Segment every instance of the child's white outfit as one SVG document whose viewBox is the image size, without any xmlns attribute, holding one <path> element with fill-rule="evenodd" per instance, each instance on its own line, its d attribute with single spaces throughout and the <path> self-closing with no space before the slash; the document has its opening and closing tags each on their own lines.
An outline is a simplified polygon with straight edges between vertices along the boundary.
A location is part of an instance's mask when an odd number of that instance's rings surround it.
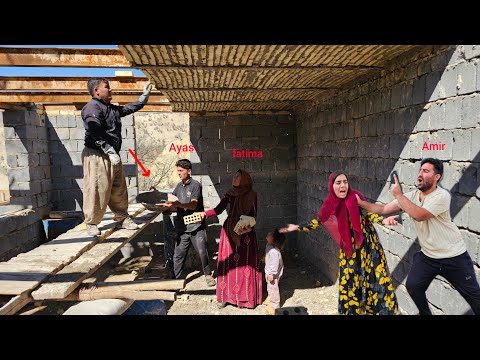
<svg viewBox="0 0 480 360">
<path fill-rule="evenodd" d="M 280 308 L 280 302 L 279 281 L 283 273 L 284 266 L 282 256 L 280 251 L 277 247 L 272 244 L 266 244 L 265 265 L 265 276 L 267 284 L 267 289 L 270 302 L 270 306 L 274 309 Z M 272 284 L 268 279 L 268 275 L 272 275 L 274 279 Z"/>
</svg>

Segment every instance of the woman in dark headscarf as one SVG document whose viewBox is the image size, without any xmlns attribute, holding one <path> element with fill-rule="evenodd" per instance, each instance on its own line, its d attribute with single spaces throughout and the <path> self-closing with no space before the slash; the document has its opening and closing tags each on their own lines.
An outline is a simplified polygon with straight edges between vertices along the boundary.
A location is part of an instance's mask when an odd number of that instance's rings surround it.
<svg viewBox="0 0 480 360">
<path fill-rule="evenodd" d="M 397 313 L 398 307 L 391 277 L 387 268 L 385 255 L 382 247 L 378 239 L 378 235 L 372 223 L 381 223 L 385 225 L 394 225 L 398 224 L 395 219 L 398 215 L 385 218 L 359 208 L 355 194 L 364 201 L 364 195 L 349 187 L 347 176 L 342 172 L 331 173 L 329 180 L 329 194 L 318 214 L 319 221 L 324 225 L 340 248 L 339 257 L 339 299 L 338 310 L 340 314 L 362 314 L 393 315 Z M 316 219 L 307 224 L 295 225 L 291 224 L 281 232 L 295 231 L 306 231 L 317 228 L 320 224 Z"/>
<path fill-rule="evenodd" d="M 228 215 L 221 230 L 218 254 L 217 273 L 217 284 L 216 293 L 219 308 L 225 307 L 228 302 L 239 307 L 253 308 L 262 303 L 262 273 L 260 269 L 260 260 L 255 230 L 251 227 L 247 227 L 238 234 L 234 231 L 235 226 L 239 220 L 241 215 L 245 215 L 256 218 L 257 200 L 257 194 L 252 189 L 253 183 L 249 173 L 244 170 L 238 170 L 233 178 L 231 189 L 226 192 L 221 201 L 215 208 L 199 214 L 204 218 L 221 214 L 229 205 Z"/>
</svg>

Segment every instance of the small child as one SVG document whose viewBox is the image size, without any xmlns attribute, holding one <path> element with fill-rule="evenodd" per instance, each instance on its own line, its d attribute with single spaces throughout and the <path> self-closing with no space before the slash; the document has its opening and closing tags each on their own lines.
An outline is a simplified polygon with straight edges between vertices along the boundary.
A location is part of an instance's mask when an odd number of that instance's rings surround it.
<svg viewBox="0 0 480 360">
<path fill-rule="evenodd" d="M 267 309 L 267 314 L 273 315 L 276 309 L 280 308 L 280 302 L 279 281 L 283 273 L 284 266 L 281 253 L 286 238 L 284 233 L 280 233 L 278 228 L 268 233 L 266 239 L 267 243 L 265 251 L 265 276 L 267 284 L 268 300 L 266 304 L 270 305 Z"/>
</svg>

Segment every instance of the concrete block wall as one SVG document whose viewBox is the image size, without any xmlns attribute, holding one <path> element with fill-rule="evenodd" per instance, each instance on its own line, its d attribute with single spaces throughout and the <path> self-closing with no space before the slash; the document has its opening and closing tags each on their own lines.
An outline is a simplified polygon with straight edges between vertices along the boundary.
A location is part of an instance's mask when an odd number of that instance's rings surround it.
<svg viewBox="0 0 480 360">
<path fill-rule="evenodd" d="M 41 110 L 34 108 L 26 111 L 18 110 L 7 110 L 0 113 L 0 120 L 4 130 L 8 180 L 11 195 L 10 206 L 20 211 L 0 216 L 0 261 L 4 261 L 22 252 L 28 251 L 42 243 L 45 239 L 41 220 L 50 210 L 47 194 L 51 187 L 49 158 L 48 157 L 47 131 L 45 125 L 45 115 Z"/>
<path fill-rule="evenodd" d="M 330 172 L 341 169 L 348 173 L 351 186 L 360 191 L 370 200 L 386 203 L 394 199 L 389 192 L 389 174 L 396 168 L 405 192 L 413 189 L 422 157 L 437 157 L 444 161 L 444 174 L 441 185 L 452 193 L 451 216 L 461 230 L 480 280 L 479 263 L 480 231 L 478 219 L 480 212 L 480 164 L 480 80 L 478 46 L 472 45 L 453 46 L 427 46 L 394 59 L 380 72 L 349 85 L 332 98 L 296 112 L 298 153 L 297 193 L 298 221 L 315 218 L 328 192 L 328 179 Z M 413 256 L 419 249 L 413 224 L 408 218 L 403 226 L 387 229 L 377 225 L 380 238 L 386 252 L 388 264 L 394 279 L 401 309 L 406 313 L 413 314 L 417 311 L 404 286 Z M 302 252 L 334 281 L 338 275 L 338 249 L 328 234 L 321 230 L 299 236 L 297 243 Z M 436 278 L 427 292 L 433 312 L 445 314 L 461 314 L 469 312 L 469 306 L 443 278 Z M 426 150 L 424 144 L 445 144 L 443 150 Z"/>
<path fill-rule="evenodd" d="M 204 190 L 205 200 L 213 207 L 217 205 L 224 194 L 231 186 L 233 176 L 238 169 L 245 169 L 250 173 L 254 182 L 254 189 L 258 195 L 258 213 L 256 229 L 261 251 L 264 252 L 264 240 L 268 231 L 295 221 L 296 215 L 296 193 L 297 189 L 296 160 L 296 130 L 295 119 L 288 115 L 238 115 L 234 116 L 191 116 L 190 131 L 192 142 L 199 156 L 201 162 L 195 165 L 195 174 L 200 175 Z M 262 158 L 239 158 L 233 156 L 232 149 L 243 150 L 262 151 Z M 219 224 L 223 224 L 226 217 L 226 211 L 219 219 Z"/>
<path fill-rule="evenodd" d="M 81 156 L 84 146 L 85 130 L 80 110 L 51 110 L 46 113 L 46 120 L 51 171 L 52 185 L 49 197 L 53 210 L 68 211 L 81 211 L 83 203 L 83 170 Z M 135 152 L 135 135 L 133 114 L 122 118 L 122 148 L 120 154 L 122 160 L 130 199 L 138 194 L 137 178 L 137 164 L 127 149 L 131 148 Z"/>
</svg>

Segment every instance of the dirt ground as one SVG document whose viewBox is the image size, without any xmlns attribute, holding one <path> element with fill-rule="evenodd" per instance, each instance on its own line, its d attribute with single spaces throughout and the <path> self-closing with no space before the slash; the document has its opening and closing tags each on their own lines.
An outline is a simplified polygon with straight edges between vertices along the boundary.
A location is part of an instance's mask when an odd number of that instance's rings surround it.
<svg viewBox="0 0 480 360">
<path fill-rule="evenodd" d="M 277 315 L 332 315 L 337 314 L 338 284 L 332 285 L 296 254 L 293 249 L 284 255 L 284 273 L 280 282 L 281 300 L 281 309 L 277 310 Z M 253 309 L 242 309 L 229 305 L 222 309 L 218 309 L 216 300 L 215 287 L 208 287 L 203 276 L 200 271 L 193 269 L 186 269 L 186 284 L 185 288 L 177 292 L 177 298 L 175 302 L 165 301 L 168 315 L 266 315 L 266 305 L 260 305 Z M 148 279 L 167 279 L 168 275 L 164 265 L 163 256 L 144 256 L 127 259 L 122 259 L 119 253 L 97 271 L 89 280 L 94 281 L 128 281 Z M 18 313 L 37 315 L 60 315 L 76 302 L 44 302 L 30 303 Z M 265 280 L 264 282 L 263 299 L 267 296 Z M 216 257 L 212 257 L 211 263 L 216 264 Z M 195 252 L 192 248 L 189 252 Z"/>
<path fill-rule="evenodd" d="M 281 300 L 281 309 L 276 311 L 278 315 L 330 315 L 337 314 L 338 294 L 338 284 L 328 285 L 328 281 L 322 279 L 321 274 L 316 274 L 311 266 L 306 265 L 300 258 L 294 254 L 284 254 L 285 270 L 280 282 Z M 187 276 L 187 283 L 184 289 L 177 294 L 177 301 L 167 303 L 168 310 L 167 315 L 266 315 L 266 305 L 260 305 L 253 309 L 242 309 L 229 305 L 222 309 L 218 309 L 216 300 L 215 287 L 207 287 L 204 276 L 200 271 L 196 270 L 190 272 Z M 267 296 L 265 280 L 264 282 L 263 298 Z M 212 261 L 216 261 L 215 257 Z"/>
</svg>

